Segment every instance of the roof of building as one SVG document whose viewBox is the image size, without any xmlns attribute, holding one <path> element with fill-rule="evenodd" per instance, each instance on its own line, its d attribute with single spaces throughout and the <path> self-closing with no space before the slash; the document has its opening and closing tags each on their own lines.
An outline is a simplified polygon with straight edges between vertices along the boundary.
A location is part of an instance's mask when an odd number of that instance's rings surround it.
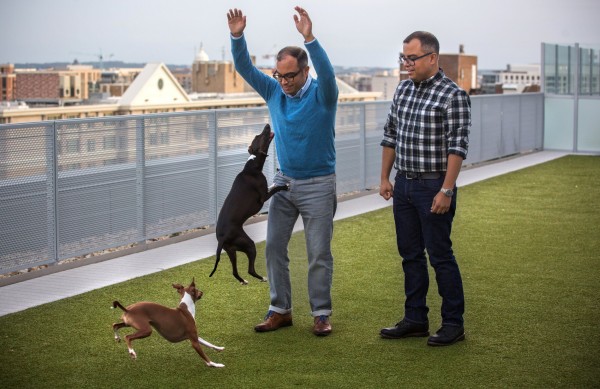
<svg viewBox="0 0 600 389">
<path fill-rule="evenodd" d="M 194 62 L 207 62 L 209 61 L 209 57 L 202 47 L 201 47 L 197 54 L 196 54 Z"/>
<path fill-rule="evenodd" d="M 127 89 L 119 101 L 119 105 L 125 107 L 176 103 L 189 102 L 191 100 L 185 91 L 164 63 L 148 63 Z"/>
</svg>

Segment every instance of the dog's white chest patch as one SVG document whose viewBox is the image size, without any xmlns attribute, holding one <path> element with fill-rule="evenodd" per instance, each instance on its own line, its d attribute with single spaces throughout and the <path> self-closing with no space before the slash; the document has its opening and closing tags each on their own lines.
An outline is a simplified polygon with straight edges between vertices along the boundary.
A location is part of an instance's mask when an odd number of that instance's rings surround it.
<svg viewBox="0 0 600 389">
<path fill-rule="evenodd" d="M 250 158 L 249 156 L 248 161 L 253 160 L 256 158 L 256 155 L 250 155 Z"/>
<path fill-rule="evenodd" d="M 180 303 L 181 304 L 185 304 L 188 310 L 194 319 L 195 321 L 195 305 L 193 299 L 186 291 Z"/>
</svg>

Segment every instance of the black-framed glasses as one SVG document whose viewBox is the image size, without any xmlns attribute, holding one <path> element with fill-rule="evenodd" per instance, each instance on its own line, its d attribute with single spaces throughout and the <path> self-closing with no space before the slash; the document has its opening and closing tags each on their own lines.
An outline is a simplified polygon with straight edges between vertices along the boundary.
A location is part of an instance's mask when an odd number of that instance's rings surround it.
<svg viewBox="0 0 600 389">
<path fill-rule="evenodd" d="M 272 75 L 278 82 L 280 82 L 285 79 L 287 82 L 291 82 L 303 69 L 301 69 L 296 72 L 295 73 L 291 72 L 290 73 L 282 74 L 275 70 Z"/>
<path fill-rule="evenodd" d="M 406 66 L 414 66 L 416 61 L 429 55 L 434 54 L 434 52 L 430 52 L 423 55 L 416 57 L 407 57 L 403 55 L 405 54 L 400 54 L 399 58 L 399 62 Z"/>
</svg>

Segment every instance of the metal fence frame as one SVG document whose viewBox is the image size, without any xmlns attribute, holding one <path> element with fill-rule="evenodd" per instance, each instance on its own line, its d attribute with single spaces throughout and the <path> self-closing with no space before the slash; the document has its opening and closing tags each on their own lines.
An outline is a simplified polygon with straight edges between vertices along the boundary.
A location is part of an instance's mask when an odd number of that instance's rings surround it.
<svg viewBox="0 0 600 389">
<path fill-rule="evenodd" d="M 600 154 L 600 132 L 597 125 L 600 120 L 600 65 L 599 56 L 600 50 L 580 47 L 578 43 L 571 45 L 562 45 L 542 43 L 541 47 L 542 71 L 542 85 L 545 96 L 545 126 L 544 131 L 545 137 L 543 147 L 547 150 L 558 150 L 579 153 Z"/>
<path fill-rule="evenodd" d="M 53 264 L 65 259 L 213 224 L 233 180 L 242 168 L 248 156 L 247 145 L 269 120 L 268 108 L 247 108 L 79 119 L 0 125 L 0 274 L 46 264 Z M 472 96 L 472 123 L 467 165 L 543 148 L 543 94 Z M 337 185 L 338 195 L 377 187 L 380 178 L 382 129 L 390 106 L 390 101 L 339 104 L 336 121 Z M 264 170 L 269 182 L 276 171 L 277 162 L 273 148 Z"/>
</svg>

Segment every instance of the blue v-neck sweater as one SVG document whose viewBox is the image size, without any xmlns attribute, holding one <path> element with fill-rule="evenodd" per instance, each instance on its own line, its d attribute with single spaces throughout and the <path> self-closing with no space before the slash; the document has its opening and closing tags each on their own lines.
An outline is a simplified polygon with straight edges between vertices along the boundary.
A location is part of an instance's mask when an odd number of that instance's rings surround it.
<svg viewBox="0 0 600 389">
<path fill-rule="evenodd" d="M 338 95 L 338 90 L 333 68 L 324 50 L 316 39 L 305 44 L 318 77 L 312 80 L 306 91 L 299 97 L 289 97 L 283 91 L 278 81 L 257 69 L 251 61 L 243 34 L 240 38 L 231 37 L 232 52 L 236 69 L 240 74 L 258 93 L 266 102 L 269 109 L 280 170 L 287 176 L 297 179 L 306 179 L 335 173 L 335 119 Z"/>
</svg>

